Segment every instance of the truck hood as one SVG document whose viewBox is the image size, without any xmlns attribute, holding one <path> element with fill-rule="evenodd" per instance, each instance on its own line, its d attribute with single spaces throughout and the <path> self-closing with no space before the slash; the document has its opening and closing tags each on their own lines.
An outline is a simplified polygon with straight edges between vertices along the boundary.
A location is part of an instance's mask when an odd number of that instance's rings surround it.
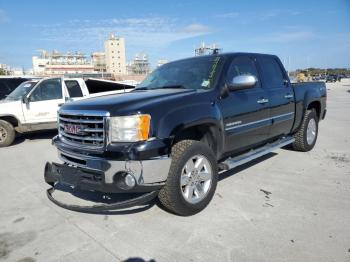
<svg viewBox="0 0 350 262">
<path fill-rule="evenodd" d="M 152 105 L 153 106 L 161 102 L 164 102 L 168 100 L 180 99 L 180 100 L 186 97 L 195 95 L 197 92 L 196 90 L 182 89 L 169 89 L 163 88 L 165 89 L 141 90 L 135 90 L 131 92 L 122 94 L 105 96 L 94 98 L 86 99 L 73 102 L 67 103 L 60 109 L 67 110 L 86 110 L 107 111 L 111 113 L 111 115 L 124 115 L 131 114 L 139 112 L 143 109 Z"/>
</svg>

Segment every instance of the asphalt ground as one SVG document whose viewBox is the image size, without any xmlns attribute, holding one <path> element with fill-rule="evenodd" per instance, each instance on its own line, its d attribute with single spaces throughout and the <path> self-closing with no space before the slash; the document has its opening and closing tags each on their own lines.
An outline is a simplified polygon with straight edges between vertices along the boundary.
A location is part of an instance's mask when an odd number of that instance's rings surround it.
<svg viewBox="0 0 350 262">
<path fill-rule="evenodd" d="M 317 144 L 312 152 L 302 153 L 283 149 L 221 175 L 215 196 L 210 204 L 203 212 L 191 217 L 179 217 L 164 210 L 155 202 L 142 208 L 106 214 L 89 214 L 70 211 L 57 206 L 47 199 L 45 192 L 48 187 L 43 178 L 43 171 L 46 160 L 57 160 L 56 150 L 51 144 L 51 139 L 56 133 L 34 134 L 22 136 L 10 147 L 0 149 L 0 261 L 153 261 L 335 261 L 350 262 L 350 80 L 346 79 L 339 83 L 327 84 L 328 94 L 328 111 L 326 120 L 321 122 Z"/>
</svg>

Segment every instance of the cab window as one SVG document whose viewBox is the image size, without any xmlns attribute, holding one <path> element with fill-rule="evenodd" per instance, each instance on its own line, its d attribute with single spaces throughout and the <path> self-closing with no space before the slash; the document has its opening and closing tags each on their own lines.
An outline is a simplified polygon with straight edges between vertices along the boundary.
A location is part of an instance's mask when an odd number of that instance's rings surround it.
<svg viewBox="0 0 350 262">
<path fill-rule="evenodd" d="M 51 100 L 62 99 L 63 97 L 62 93 L 61 80 L 60 78 L 56 78 L 58 79 L 53 79 L 43 80 L 32 93 L 30 97 L 30 101 L 32 102 L 41 101 Z"/>
<path fill-rule="evenodd" d="M 250 57 L 246 56 L 239 56 L 235 58 L 234 58 L 232 62 L 228 71 L 226 79 L 227 83 L 230 83 L 234 77 L 242 75 L 251 75 L 255 76 L 258 81 L 256 85 L 258 87 L 260 87 L 260 83 L 257 70 L 255 64 L 255 63 Z"/>
<path fill-rule="evenodd" d="M 259 58 L 261 70 L 264 82 L 264 86 L 268 88 L 284 87 L 284 75 L 279 64 L 274 57 L 266 56 L 264 56 Z"/>
</svg>

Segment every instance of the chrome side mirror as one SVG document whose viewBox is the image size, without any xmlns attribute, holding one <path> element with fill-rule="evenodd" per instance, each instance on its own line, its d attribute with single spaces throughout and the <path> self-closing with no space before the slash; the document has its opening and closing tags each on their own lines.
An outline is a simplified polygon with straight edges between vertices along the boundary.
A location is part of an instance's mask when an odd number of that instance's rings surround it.
<svg viewBox="0 0 350 262">
<path fill-rule="evenodd" d="M 235 76 L 229 84 L 229 90 L 234 91 L 232 90 L 237 90 L 251 88 L 255 86 L 257 82 L 257 78 L 255 76 L 251 75 L 238 75 L 240 76 Z"/>
</svg>

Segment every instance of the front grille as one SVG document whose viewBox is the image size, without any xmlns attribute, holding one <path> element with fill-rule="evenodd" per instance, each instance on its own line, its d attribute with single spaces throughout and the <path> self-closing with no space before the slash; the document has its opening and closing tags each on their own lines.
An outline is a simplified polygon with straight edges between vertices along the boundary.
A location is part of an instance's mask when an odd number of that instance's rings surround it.
<svg viewBox="0 0 350 262">
<path fill-rule="evenodd" d="M 89 116 L 89 112 L 85 112 L 84 114 L 72 112 L 63 112 L 65 111 L 59 113 L 58 123 L 59 127 L 59 132 L 60 136 L 64 142 L 88 148 L 96 149 L 100 149 L 104 147 L 105 143 L 105 130 L 104 126 L 106 113 L 91 113 Z"/>
</svg>

